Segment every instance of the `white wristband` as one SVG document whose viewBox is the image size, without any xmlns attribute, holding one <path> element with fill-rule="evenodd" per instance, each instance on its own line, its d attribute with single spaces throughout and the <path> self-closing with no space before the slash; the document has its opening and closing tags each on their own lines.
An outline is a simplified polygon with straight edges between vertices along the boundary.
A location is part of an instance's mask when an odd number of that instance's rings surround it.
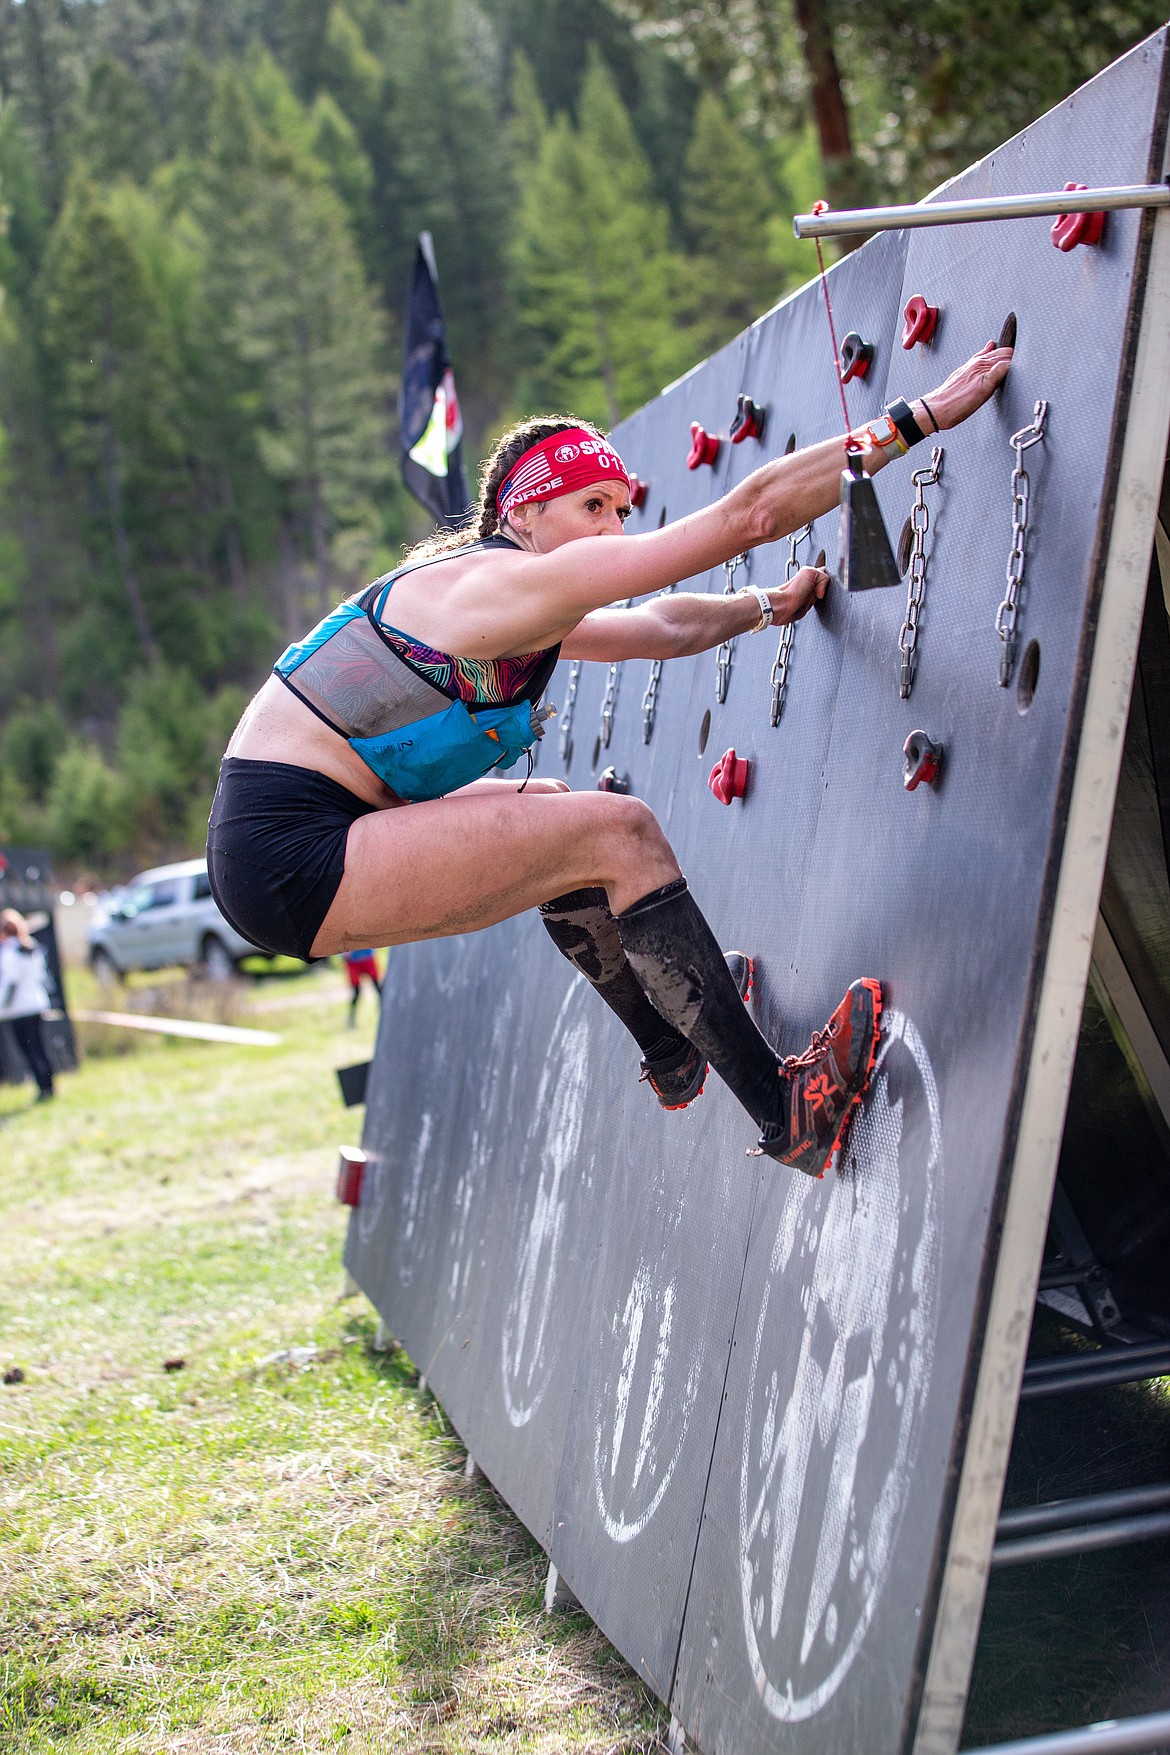
<svg viewBox="0 0 1170 1755">
<path fill-rule="evenodd" d="M 760 609 L 760 619 L 748 632 L 757 633 L 764 631 L 774 623 L 774 609 L 768 594 L 763 588 L 753 585 L 747 585 L 742 588 L 742 595 L 751 595 L 755 597 Z"/>
</svg>

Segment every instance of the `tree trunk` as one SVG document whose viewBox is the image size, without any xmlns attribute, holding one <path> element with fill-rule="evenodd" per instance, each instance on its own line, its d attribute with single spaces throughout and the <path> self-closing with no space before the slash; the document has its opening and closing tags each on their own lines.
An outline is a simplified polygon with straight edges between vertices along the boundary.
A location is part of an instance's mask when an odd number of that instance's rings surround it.
<svg viewBox="0 0 1170 1755">
<path fill-rule="evenodd" d="M 318 599 L 321 615 L 327 614 L 332 605 L 332 587 L 331 568 L 327 536 L 327 521 L 320 480 L 314 474 L 307 482 L 310 528 L 317 579 Z"/>
<path fill-rule="evenodd" d="M 811 83 L 811 96 L 825 179 L 825 195 L 833 207 L 853 207 L 861 205 L 860 182 L 848 115 L 824 0 L 794 0 L 794 11 Z M 865 238 L 856 236 L 839 239 L 839 247 L 846 252 L 858 247 Z"/>
<path fill-rule="evenodd" d="M 48 177 L 51 210 L 54 215 L 60 210 L 64 178 L 58 113 L 60 94 L 55 81 L 51 45 L 47 42 L 42 0 L 25 0 L 23 11 L 26 56 L 36 94 L 35 101 L 39 113 L 35 119 L 40 127 Z"/>
<path fill-rule="evenodd" d="M 147 614 L 139 580 L 135 570 L 124 515 L 121 475 L 116 436 L 108 414 L 102 421 L 103 463 L 108 511 L 112 524 L 117 561 L 138 639 L 150 666 L 155 667 L 159 663 L 160 654 Z"/>
<path fill-rule="evenodd" d="M 225 514 L 224 533 L 225 553 L 230 584 L 234 598 L 241 603 L 245 600 L 247 592 L 247 576 L 234 500 L 234 495 L 230 474 L 221 470 L 218 481 L 220 504 Z"/>
<path fill-rule="evenodd" d="M 299 570 L 297 562 L 290 515 L 286 509 L 281 514 L 278 526 L 278 547 L 281 596 L 286 636 L 290 642 L 299 639 L 303 633 Z"/>
</svg>

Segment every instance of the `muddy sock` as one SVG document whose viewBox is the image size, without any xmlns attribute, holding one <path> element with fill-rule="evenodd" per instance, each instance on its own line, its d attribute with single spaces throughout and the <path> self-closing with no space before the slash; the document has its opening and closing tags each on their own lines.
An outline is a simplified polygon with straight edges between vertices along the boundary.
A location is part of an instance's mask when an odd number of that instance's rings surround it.
<svg viewBox="0 0 1170 1755">
<path fill-rule="evenodd" d="M 786 1085 L 777 1075 L 778 1056 L 752 1022 L 714 935 L 690 893 L 684 877 L 648 894 L 617 917 L 617 929 L 627 957 L 657 1009 L 700 1050 L 756 1123 L 764 1128 L 780 1120 Z"/>
<path fill-rule="evenodd" d="M 571 892 L 542 904 L 539 913 L 558 951 L 585 976 L 634 1037 L 647 1061 L 659 1060 L 680 1050 L 685 1039 L 655 1008 L 626 957 L 604 888 L 590 887 Z"/>
</svg>

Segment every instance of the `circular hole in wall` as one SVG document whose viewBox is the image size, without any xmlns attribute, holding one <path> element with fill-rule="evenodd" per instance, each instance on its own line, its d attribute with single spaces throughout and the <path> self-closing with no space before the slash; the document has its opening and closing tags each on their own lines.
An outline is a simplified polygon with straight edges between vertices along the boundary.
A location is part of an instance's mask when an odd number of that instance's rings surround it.
<svg viewBox="0 0 1170 1755">
<path fill-rule="evenodd" d="M 711 712 L 708 707 L 704 713 L 700 726 L 698 744 L 698 753 L 701 758 L 707 747 L 711 724 Z"/>
<path fill-rule="evenodd" d="M 998 347 L 1015 347 L 1018 327 L 1016 313 L 1013 311 L 1008 313 L 1002 326 L 997 343 Z"/>
<path fill-rule="evenodd" d="M 1017 683 L 1017 705 L 1020 715 L 1026 714 L 1033 703 L 1039 676 L 1041 655 L 1039 642 L 1032 638 L 1025 648 L 1020 665 Z"/>
</svg>

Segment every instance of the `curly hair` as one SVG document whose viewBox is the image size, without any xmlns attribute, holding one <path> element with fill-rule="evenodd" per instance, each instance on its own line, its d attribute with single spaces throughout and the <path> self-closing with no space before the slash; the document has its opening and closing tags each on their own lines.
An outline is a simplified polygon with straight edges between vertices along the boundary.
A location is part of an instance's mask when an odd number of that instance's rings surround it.
<svg viewBox="0 0 1170 1755">
<path fill-rule="evenodd" d="M 582 428 L 598 439 L 606 438 L 592 423 L 570 414 L 559 416 L 535 416 L 517 423 L 503 434 L 481 468 L 477 502 L 467 523 L 459 529 L 439 531 L 409 549 L 403 558 L 412 561 L 443 553 L 453 553 L 473 543 L 497 534 L 499 530 L 497 497 L 500 486 L 524 452 L 545 439 L 575 427 Z"/>
</svg>

